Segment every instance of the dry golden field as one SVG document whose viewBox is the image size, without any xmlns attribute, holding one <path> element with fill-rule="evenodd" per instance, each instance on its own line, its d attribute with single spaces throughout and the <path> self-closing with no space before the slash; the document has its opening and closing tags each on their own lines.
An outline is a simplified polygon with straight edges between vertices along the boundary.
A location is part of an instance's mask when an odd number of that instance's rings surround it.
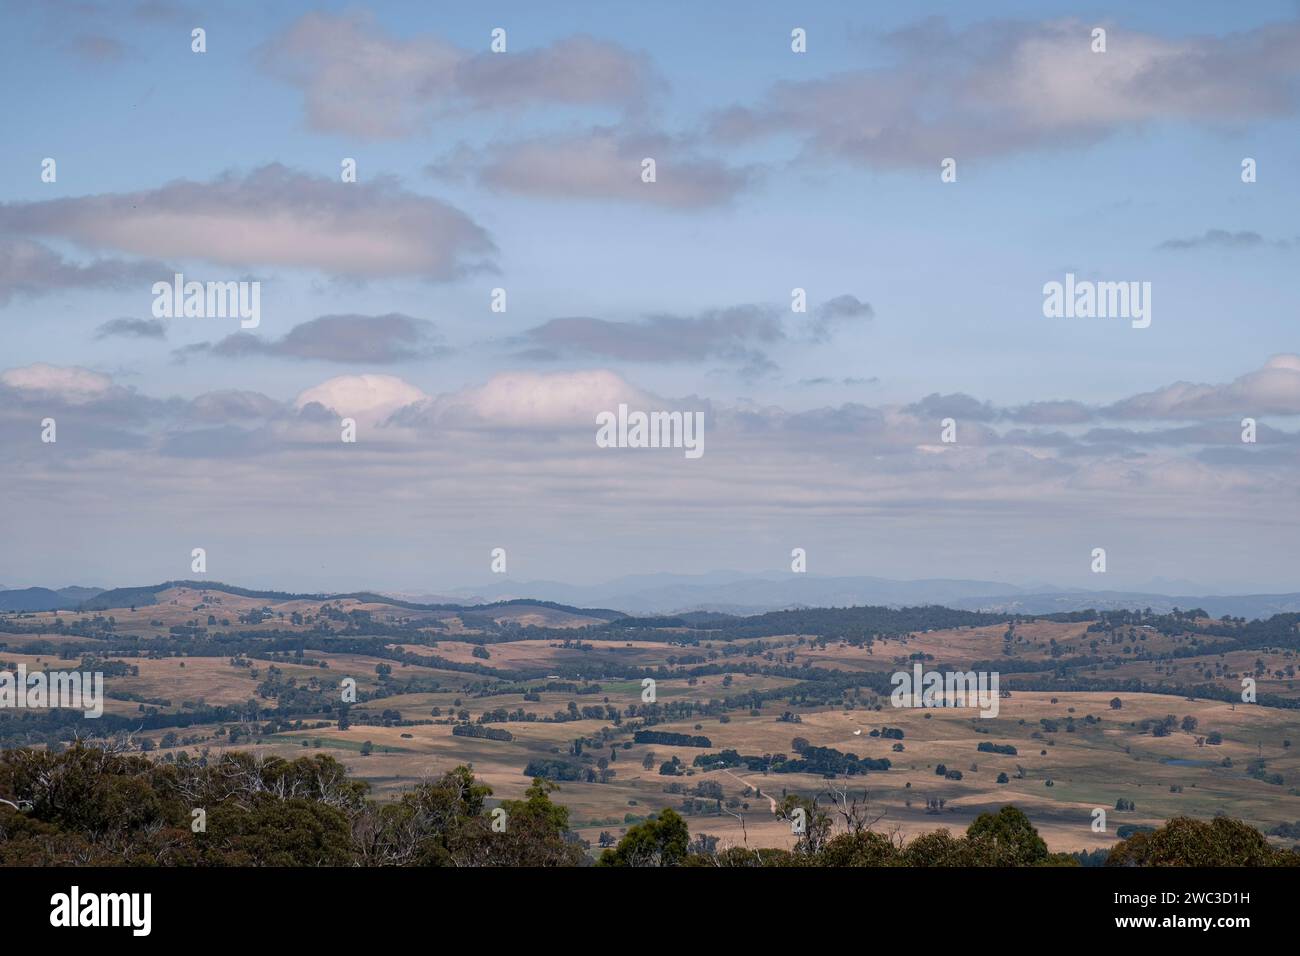
<svg viewBox="0 0 1300 956">
<path fill-rule="evenodd" d="M 232 747 L 291 758 L 316 751 L 332 754 L 386 800 L 424 778 L 468 763 L 499 799 L 523 796 L 530 760 L 563 760 L 593 768 L 608 760 L 606 782 L 563 781 L 555 797 L 570 809 L 573 826 L 591 843 L 667 806 L 684 810 L 692 831 L 717 836 L 723 843 L 786 847 L 795 841 L 788 824 L 772 816 L 772 803 L 790 792 L 826 800 L 836 787 L 868 800 L 878 830 L 904 837 L 941 827 L 961 830 L 978 814 L 1011 802 L 1025 810 L 1053 850 L 1098 849 L 1115 843 L 1120 825 L 1157 825 L 1172 816 L 1229 814 L 1264 828 L 1300 821 L 1300 710 L 1148 692 L 1016 689 L 1017 669 L 1090 656 L 1106 664 L 1078 666 L 1079 678 L 1240 688 L 1240 677 L 1257 675 L 1259 692 L 1294 698 L 1297 652 L 1278 646 L 1175 657 L 1194 638 L 1140 627 L 1090 634 L 1087 623 L 1038 620 L 1002 624 L 913 631 L 858 644 L 800 634 L 771 634 L 741 641 L 693 640 L 687 628 L 663 627 L 660 639 L 619 640 L 598 629 L 600 618 L 537 604 L 456 613 L 345 599 L 271 600 L 185 586 L 160 591 L 157 603 L 90 613 L 26 614 L 7 618 L 24 629 L 0 633 L 0 663 L 35 670 L 68 668 L 85 653 L 135 670 L 106 677 L 106 713 L 141 726 L 131 739 L 149 739 L 155 760 L 179 750 L 217 752 Z M 1010 661 L 997 717 L 981 718 L 976 710 L 895 708 L 880 681 L 920 660 L 930 669 L 963 668 L 977 661 Z M 730 749 L 746 756 L 795 755 L 794 738 L 864 758 L 888 758 L 891 769 L 831 780 L 816 774 L 692 767 L 696 755 Z M 634 743 L 632 733 L 646 672 L 654 673 L 659 706 L 696 708 L 689 716 L 666 716 L 653 730 L 709 737 L 710 748 Z M 277 696 L 287 687 L 338 704 L 342 678 L 353 678 L 359 695 L 342 730 L 338 711 L 274 717 Z M 275 641 L 275 656 L 253 652 L 155 653 L 174 628 L 198 630 L 207 641 Z M 498 710 L 534 718 L 487 723 L 514 736 L 510 742 L 452 735 L 452 724 Z M 810 702 L 799 694 L 838 673 L 841 688 Z M 625 717 L 570 716 L 570 706 L 611 708 Z M 676 755 L 684 764 L 681 776 L 660 775 L 659 766 Z M 1148 723 L 1174 716 L 1172 733 L 1154 736 Z M 1014 756 L 977 751 L 980 742 L 1016 748 Z M 375 623 L 400 630 L 404 637 L 367 636 Z M 885 727 L 901 729 L 902 741 L 870 734 Z M 1107 811 L 1104 832 L 1092 829 L 1097 808 Z M 58 628 L 57 622 L 84 624 L 79 637 Z M 570 753 L 579 739 L 587 741 L 583 758 Z M 212 708 L 226 708 L 221 719 L 205 719 Z M 1134 810 L 1116 811 L 1118 800 L 1132 801 Z M 691 807 L 701 783 L 709 795 Z M 936 774 L 940 764 L 962 779 Z"/>
</svg>

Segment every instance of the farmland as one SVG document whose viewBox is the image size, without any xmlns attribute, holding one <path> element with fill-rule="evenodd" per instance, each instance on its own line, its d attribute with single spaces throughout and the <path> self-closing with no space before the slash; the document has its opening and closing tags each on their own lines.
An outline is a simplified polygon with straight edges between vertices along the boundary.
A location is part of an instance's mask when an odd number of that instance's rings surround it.
<svg viewBox="0 0 1300 956">
<path fill-rule="evenodd" d="M 336 757 L 382 801 L 464 763 L 493 789 L 493 801 L 521 799 L 535 773 L 555 780 L 574 829 L 595 848 L 665 807 L 683 813 L 692 829 L 730 845 L 793 847 L 796 838 L 771 807 L 790 793 L 826 801 L 836 788 L 865 799 L 877 830 L 904 838 L 941 827 L 963 829 L 979 814 L 1011 802 L 1026 812 L 1053 851 L 1099 850 L 1115 843 L 1122 828 L 1156 826 L 1173 816 L 1235 816 L 1265 831 L 1300 820 L 1300 691 L 1294 678 L 1300 640 L 1293 614 L 1258 622 L 1213 620 L 1193 612 L 1150 617 L 1127 612 L 1018 618 L 936 608 L 807 610 L 740 618 L 717 614 L 640 620 L 611 611 L 522 602 L 467 607 L 411 604 L 371 595 L 317 597 L 175 582 L 156 588 L 106 593 L 82 611 L 12 613 L 0 617 L 0 669 L 99 670 L 105 674 L 105 716 L 95 722 L 72 712 L 0 714 L 3 746 L 63 747 L 75 737 L 112 739 L 161 761 L 240 750 L 289 758 L 320 752 Z M 995 671 L 1001 676 L 995 717 L 969 707 L 895 707 L 889 677 L 919 663 L 929 671 Z M 1254 682 L 1255 701 L 1242 700 L 1243 677 Z M 1105 829 L 1093 829 L 1098 808 L 1106 812 Z"/>
</svg>

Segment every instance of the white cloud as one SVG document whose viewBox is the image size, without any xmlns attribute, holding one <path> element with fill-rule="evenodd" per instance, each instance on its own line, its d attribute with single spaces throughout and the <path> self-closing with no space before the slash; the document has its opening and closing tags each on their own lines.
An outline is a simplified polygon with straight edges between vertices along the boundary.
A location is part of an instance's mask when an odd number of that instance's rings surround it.
<svg viewBox="0 0 1300 956">
<path fill-rule="evenodd" d="M 572 426 L 593 428 L 597 412 L 616 409 L 620 402 L 644 404 L 650 400 L 646 393 L 634 387 L 610 370 L 584 370 L 568 372 L 546 373 L 515 371 L 496 374 L 485 384 L 438 397 L 432 410 L 435 416 L 450 423 L 518 428 L 542 428 Z"/>
<path fill-rule="evenodd" d="M 239 268 L 266 266 L 301 267 L 353 278 L 397 276 L 450 279 L 489 264 L 495 248 L 486 232 L 461 211 L 439 200 L 406 191 L 389 179 L 343 185 L 325 176 L 313 176 L 273 163 L 246 174 L 227 173 L 208 183 L 178 180 L 156 189 L 132 193 L 113 193 L 33 202 L 0 204 L 0 230 L 69 240 L 85 247 L 109 249 L 129 254 L 194 259 Z"/>
<path fill-rule="evenodd" d="M 72 404 L 80 404 L 93 401 L 105 395 L 113 386 L 111 377 L 80 367 L 63 367 L 42 363 L 37 363 L 28 366 L 10 369 L 0 373 L 0 384 L 26 392 L 54 395 Z"/>
<path fill-rule="evenodd" d="M 843 71 L 823 78 L 775 85 L 759 106 L 730 108 L 717 116 L 713 130 L 725 140 L 784 134 L 804 135 L 809 153 L 884 167 L 932 165 L 945 156 L 973 158 L 1087 143 L 1153 122 L 1182 121 L 1220 124 L 1295 115 L 1300 97 L 1300 23 L 1288 21 L 1224 36 L 1159 36 L 1110 22 L 1106 53 L 1091 52 L 1091 31 L 1096 24 L 1071 19 L 1037 23 L 989 21 L 957 29 L 934 17 L 885 37 L 887 66 Z"/>
<path fill-rule="evenodd" d="M 1180 382 L 1118 402 L 1103 411 L 1109 416 L 1132 419 L 1191 419 L 1242 415 L 1247 416 L 1270 414 L 1300 415 L 1300 355 L 1284 353 L 1271 357 L 1262 368 L 1246 374 L 1227 384 L 1219 385 Z"/>
<path fill-rule="evenodd" d="M 301 409 L 314 402 L 334 411 L 341 416 L 355 418 L 358 422 L 373 423 L 381 422 L 398 409 L 427 400 L 429 396 L 417 387 L 396 376 L 373 374 L 334 377 L 300 393 L 294 401 L 295 408 Z"/>
</svg>

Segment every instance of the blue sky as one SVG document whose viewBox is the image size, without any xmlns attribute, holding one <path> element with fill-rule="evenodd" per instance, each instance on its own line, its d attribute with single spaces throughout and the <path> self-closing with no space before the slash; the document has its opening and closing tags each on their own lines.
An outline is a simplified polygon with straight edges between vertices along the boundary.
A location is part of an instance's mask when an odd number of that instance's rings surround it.
<svg viewBox="0 0 1300 956">
<path fill-rule="evenodd" d="M 1295 3 L 1098 5 L 1030 2 L 863 7 L 855 4 L 272 4 L 6 4 L 1 50 L 6 148 L 0 152 L 1 401 L 9 523 L 2 584 L 128 583 L 187 575 L 189 547 L 210 543 L 214 578 L 281 587 L 439 588 L 484 577 L 490 547 L 508 547 L 517 575 L 581 580 L 642 571 L 780 568 L 794 545 L 807 547 L 821 573 L 974 577 L 1110 588 L 1183 577 L 1213 590 L 1295 590 L 1297 322 L 1300 12 Z M 709 450 L 699 463 L 638 449 L 596 450 L 590 416 L 621 398 L 709 413 Z M 248 338 L 226 318 L 150 320 L 152 272 L 262 283 L 262 323 Z M 1043 317 L 1042 286 L 1064 276 L 1152 283 L 1152 323 Z M 332 421 L 352 413 L 363 424 L 357 448 L 340 446 Z M 48 413 L 61 422 L 58 443 L 41 445 L 37 423 Z M 1087 568 L 1093 546 L 1112 555 L 1105 581 Z M 1258 445 L 1239 442 L 1242 416 L 1262 423 Z M 956 447 L 938 442 L 940 418 L 958 420 Z M 656 156 L 658 183 L 636 180 L 644 155 Z M 807 289 L 809 314 L 790 313 L 793 287 Z M 342 158 L 357 159 L 359 182 L 340 183 Z M 1045 402 L 1074 402 L 1068 417 L 1045 418 Z M 487 308 L 493 287 L 508 290 L 506 314 Z M 493 28 L 507 30 L 507 52 L 488 52 Z M 941 183 L 938 163 L 956 158 L 957 182 Z M 191 53 L 191 28 L 206 29 L 207 53 Z M 807 30 L 807 53 L 790 51 L 792 28 Z M 1258 181 L 1241 182 L 1242 158 L 1258 161 Z M 1107 51 L 1088 48 L 1096 26 L 1107 29 Z M 57 160 L 57 182 L 41 181 L 43 158 Z"/>
</svg>

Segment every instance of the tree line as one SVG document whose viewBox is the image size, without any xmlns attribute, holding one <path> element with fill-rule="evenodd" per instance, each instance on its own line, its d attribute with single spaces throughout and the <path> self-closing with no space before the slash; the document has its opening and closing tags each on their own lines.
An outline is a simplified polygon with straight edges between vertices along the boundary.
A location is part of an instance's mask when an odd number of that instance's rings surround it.
<svg viewBox="0 0 1300 956">
<path fill-rule="evenodd" d="M 212 760 L 202 755 L 166 763 L 80 743 L 60 753 L 26 748 L 0 753 L 0 865 L 163 866 L 545 866 L 903 866 L 1079 866 L 1077 857 L 1050 853 L 1024 813 L 1011 805 L 980 816 L 959 836 L 942 829 L 907 841 L 872 831 L 869 820 L 843 798 L 827 807 L 792 794 L 779 806 L 777 815 L 790 818 L 801 808 L 805 829 L 792 850 L 725 846 L 705 833 L 692 838 L 684 818 L 669 808 L 634 826 L 595 860 L 570 826 L 568 809 L 551 798 L 558 785 L 539 776 L 520 799 L 491 803 L 492 790 L 462 765 L 381 804 L 331 756 L 317 755 L 288 760 L 232 750 Z M 1300 852 L 1274 849 L 1256 828 L 1221 816 L 1209 822 L 1180 818 L 1120 842 L 1108 853 L 1107 865 L 1300 866 Z"/>
</svg>

